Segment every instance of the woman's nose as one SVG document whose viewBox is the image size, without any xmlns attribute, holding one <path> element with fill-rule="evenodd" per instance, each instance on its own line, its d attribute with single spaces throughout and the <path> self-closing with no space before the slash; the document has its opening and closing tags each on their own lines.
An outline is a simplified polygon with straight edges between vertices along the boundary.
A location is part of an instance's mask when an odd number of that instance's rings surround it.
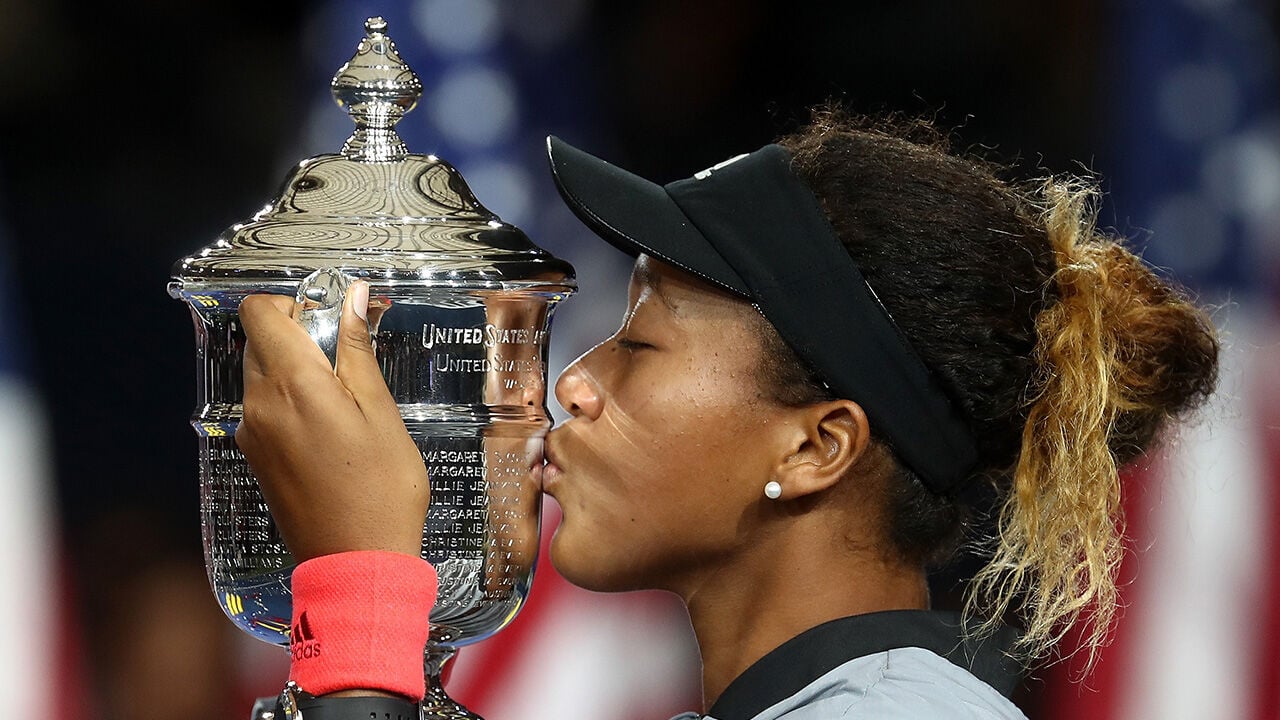
<svg viewBox="0 0 1280 720">
<path fill-rule="evenodd" d="M 599 417 L 602 407 L 602 399 L 597 382 L 588 369 L 584 361 L 588 355 L 584 355 L 569 365 L 556 382 L 555 393 L 558 403 L 573 417 L 584 416 L 593 420 Z"/>
</svg>

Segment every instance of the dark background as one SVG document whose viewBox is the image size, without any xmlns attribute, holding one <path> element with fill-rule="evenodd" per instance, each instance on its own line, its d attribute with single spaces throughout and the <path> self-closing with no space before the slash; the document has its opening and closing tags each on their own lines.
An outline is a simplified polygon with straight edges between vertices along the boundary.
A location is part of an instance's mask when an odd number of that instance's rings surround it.
<svg viewBox="0 0 1280 720">
<path fill-rule="evenodd" d="M 9 230 L 13 288 L 29 368 L 49 412 L 63 552 L 80 621 L 90 692 L 101 698 L 100 717 L 135 717 L 125 684 L 146 682 L 148 661 L 119 646 L 155 617 L 139 619 L 138 592 L 160 577 L 188 588 L 192 606 L 217 611 L 202 598 L 194 436 L 186 421 L 194 403 L 192 332 L 186 309 L 164 292 L 172 263 L 267 202 L 288 167 L 303 156 L 337 148 L 308 146 L 301 131 L 327 78 L 316 73 L 313 41 L 323 16 L 306 3 L 222 1 L 83 3 L 0 0 L 0 215 Z M 858 111 L 923 114 L 954 130 L 956 143 L 1010 163 L 1020 175 L 1096 168 L 1105 178 L 1118 153 L 1109 130 L 1112 64 L 1109 6 L 1103 2 L 1029 3 L 1008 0 L 805 3 L 758 0 L 587 4 L 576 34 L 578 104 L 549 106 L 542 117 L 524 117 L 535 135 L 556 132 L 567 117 L 591 117 L 590 147 L 649 178 L 669 181 L 766 142 L 804 119 L 808 107 L 834 97 Z M 340 63 L 349 55 L 359 28 L 330 57 Z M 545 243 L 583 267 L 571 243 Z"/>
<path fill-rule="evenodd" d="M 26 319 L 34 375 L 52 411 L 59 496 L 66 531 L 76 539 L 114 511 L 168 509 L 185 536 L 194 531 L 181 509 L 195 502 L 193 439 L 185 422 L 194 394 L 189 318 L 164 290 L 172 262 L 262 206 L 283 177 L 315 92 L 303 54 L 304 7 L 302 3 L 140 2 L 106 5 L 19 4 L 10 9 L 0 61 L 0 179 Z M 958 144 L 990 147 L 992 156 L 1027 165 L 1070 170 L 1074 161 L 1105 165 L 1094 75 L 1102 38 L 1094 2 L 1026 12 L 1018 2 L 816 4 L 728 2 L 598 3 L 585 30 L 600 118 L 618 163 L 653 179 L 671 180 L 766 141 L 805 119 L 809 106 L 837 97 L 856 110 L 923 113 L 956 130 Z"/>
</svg>

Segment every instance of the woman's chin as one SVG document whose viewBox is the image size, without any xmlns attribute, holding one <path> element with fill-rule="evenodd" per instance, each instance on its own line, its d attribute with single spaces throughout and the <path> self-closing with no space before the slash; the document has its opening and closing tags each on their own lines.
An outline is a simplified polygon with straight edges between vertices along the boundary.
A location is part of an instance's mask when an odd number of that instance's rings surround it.
<svg viewBox="0 0 1280 720">
<path fill-rule="evenodd" d="M 566 532 L 564 524 L 557 528 L 550 544 L 550 560 L 557 572 L 570 583 L 578 587 L 595 592 L 615 592 L 639 589 L 633 578 L 624 578 L 617 567 L 610 566 L 599 543 L 579 543 L 573 536 L 572 531 Z"/>
</svg>

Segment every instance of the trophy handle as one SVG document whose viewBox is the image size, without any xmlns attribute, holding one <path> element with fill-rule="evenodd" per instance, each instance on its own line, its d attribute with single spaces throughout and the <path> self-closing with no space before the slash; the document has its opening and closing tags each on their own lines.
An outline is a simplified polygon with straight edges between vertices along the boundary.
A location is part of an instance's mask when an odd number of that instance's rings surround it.
<svg viewBox="0 0 1280 720">
<path fill-rule="evenodd" d="M 295 315 L 298 321 L 325 354 L 332 366 L 336 363 L 339 324 L 345 295 L 354 280 L 334 267 L 324 267 L 312 273 L 301 281 L 295 299 L 296 304 Z"/>
</svg>

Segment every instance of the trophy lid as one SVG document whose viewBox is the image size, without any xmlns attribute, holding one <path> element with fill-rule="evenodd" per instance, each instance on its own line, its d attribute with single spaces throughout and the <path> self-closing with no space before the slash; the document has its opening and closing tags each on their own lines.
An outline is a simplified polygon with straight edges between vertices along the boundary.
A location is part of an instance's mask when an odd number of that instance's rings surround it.
<svg viewBox="0 0 1280 720">
<path fill-rule="evenodd" d="M 419 78 L 402 60 L 386 31 L 387 23 L 380 17 L 365 21 L 365 34 L 354 55 L 332 78 L 331 89 L 336 102 L 350 113 L 356 127 L 338 154 L 325 154 L 301 161 L 286 179 L 275 199 L 247 221 L 229 227 L 211 244 L 174 264 L 170 293 L 177 297 L 185 291 L 237 290 L 241 287 L 294 283 L 321 267 L 335 267 L 380 285 L 439 286 L 462 289 L 534 287 L 571 293 L 575 285 L 573 267 L 533 244 L 523 232 L 480 205 L 455 167 L 435 156 L 410 154 L 394 127 L 416 104 L 423 90 Z"/>
</svg>

